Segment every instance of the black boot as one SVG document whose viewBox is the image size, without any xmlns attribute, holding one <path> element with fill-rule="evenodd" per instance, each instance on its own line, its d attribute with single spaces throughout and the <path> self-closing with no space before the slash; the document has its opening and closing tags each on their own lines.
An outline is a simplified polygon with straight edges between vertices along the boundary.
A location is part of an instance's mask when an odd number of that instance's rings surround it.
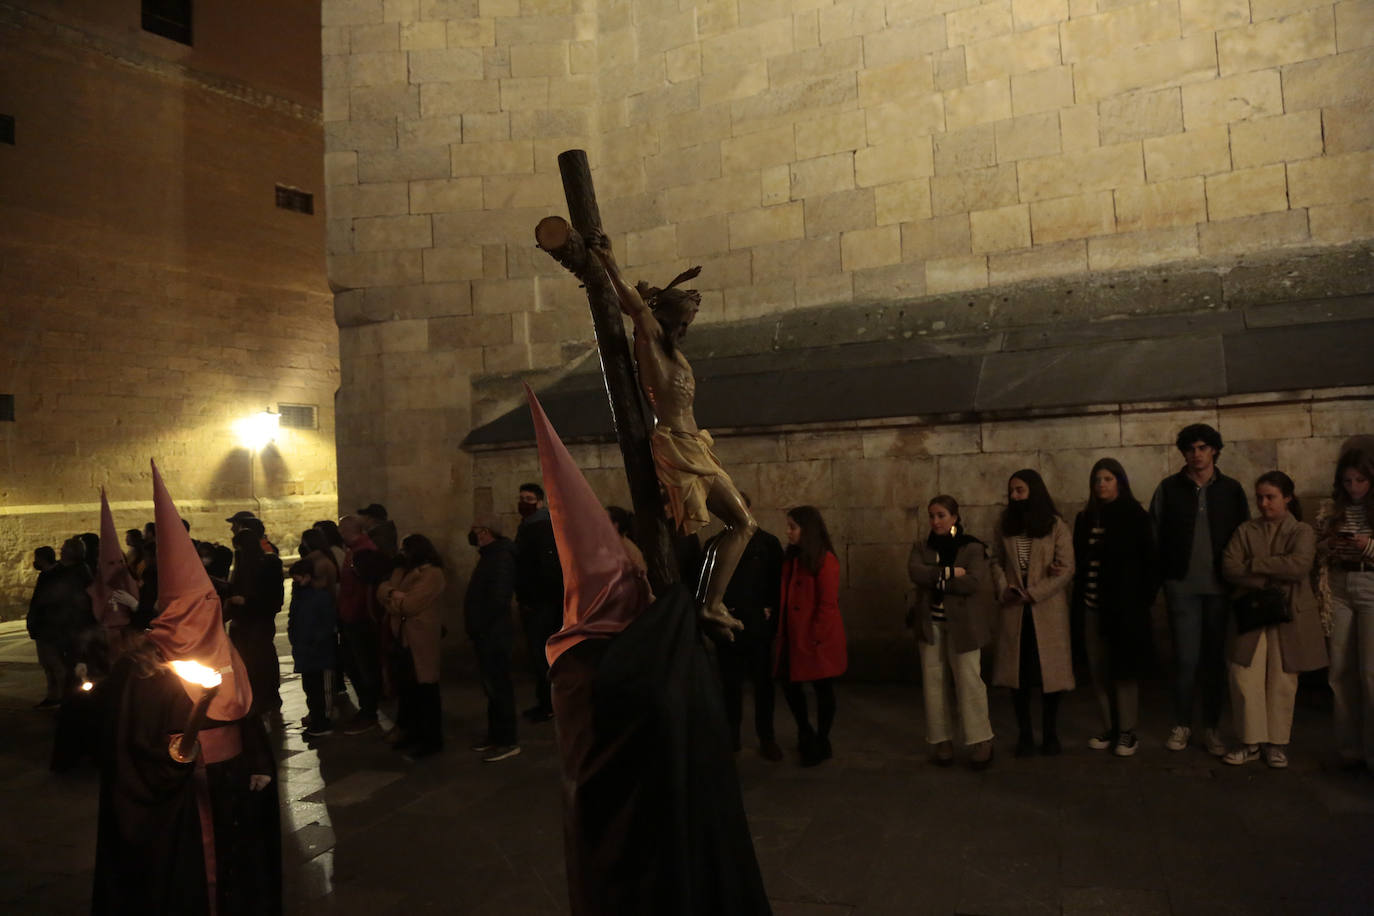
<svg viewBox="0 0 1374 916">
<path fill-rule="evenodd" d="M 1013 702 L 1017 720 L 1019 734 L 1014 753 L 1015 757 L 1025 757 L 1035 754 L 1036 746 L 1031 719 L 1029 689 L 1013 689 L 1012 694 Z"/>
<path fill-rule="evenodd" d="M 1042 694 L 1043 724 L 1043 742 L 1041 748 L 1042 754 L 1049 756 L 1058 755 L 1062 749 L 1057 733 L 1057 715 L 1060 697 L 1060 692 Z"/>
</svg>

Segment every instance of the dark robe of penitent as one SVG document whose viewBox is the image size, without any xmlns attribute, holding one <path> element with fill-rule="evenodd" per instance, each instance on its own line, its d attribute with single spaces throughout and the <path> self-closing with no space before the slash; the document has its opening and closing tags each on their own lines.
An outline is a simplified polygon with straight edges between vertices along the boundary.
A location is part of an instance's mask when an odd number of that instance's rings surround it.
<svg viewBox="0 0 1374 916">
<path fill-rule="evenodd" d="M 137 637 L 96 690 L 103 715 L 100 739 L 102 776 L 92 914 L 277 914 L 281 912 L 281 847 L 275 767 L 261 718 L 247 715 L 252 696 L 243 664 L 224 633 L 218 598 L 154 466 L 155 514 L 162 535 L 158 542 L 162 610 L 147 637 Z M 218 671 L 224 679 L 199 738 L 200 751 L 194 761 L 180 764 L 169 755 L 169 743 L 184 730 L 193 704 L 203 689 L 182 681 L 165 663 L 191 659 Z M 266 787 L 253 790 L 249 784 L 254 774 L 273 777 Z"/>
<path fill-rule="evenodd" d="M 700 636 L 695 604 L 688 590 L 679 584 L 654 601 L 643 572 L 635 568 L 599 502 L 531 393 L 529 399 L 565 584 L 564 627 L 548 641 L 556 730 L 564 780 L 565 849 L 571 911 L 576 916 L 651 914 L 658 916 L 746 916 L 771 913 L 744 810 L 716 673 Z"/>
</svg>

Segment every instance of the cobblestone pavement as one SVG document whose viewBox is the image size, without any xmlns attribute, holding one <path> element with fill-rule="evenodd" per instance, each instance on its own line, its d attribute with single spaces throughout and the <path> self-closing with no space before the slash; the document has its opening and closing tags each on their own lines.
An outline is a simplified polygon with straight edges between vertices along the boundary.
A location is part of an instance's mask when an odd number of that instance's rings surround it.
<svg viewBox="0 0 1374 916">
<path fill-rule="evenodd" d="M 739 767 L 757 850 L 777 916 L 905 916 L 909 914 L 1067 914 L 1369 913 L 1374 906 L 1374 779 L 1340 771 L 1331 752 L 1328 714 L 1319 685 L 1301 695 L 1289 770 L 1224 766 L 1198 749 L 1173 754 L 1163 749 L 1162 692 L 1147 688 L 1141 751 L 1123 760 L 1085 748 L 1093 720 L 1090 695 L 1082 687 L 1064 703 L 1062 757 L 1015 760 L 1010 756 L 1010 699 L 994 691 L 994 723 L 1002 737 L 993 767 L 980 775 L 961 765 L 944 771 L 927 764 L 917 687 L 840 685 L 834 761 L 812 770 L 761 760 L 747 736 Z M 522 756 L 488 765 L 467 750 L 484 706 L 472 678 L 456 670 L 443 689 L 449 750 L 439 757 L 408 765 L 373 733 L 351 737 L 336 733 L 308 747 L 296 728 L 279 728 L 287 912 L 293 914 L 454 914 L 542 916 L 565 913 L 558 778 L 551 723 L 524 728 Z M 46 769 L 54 718 L 29 707 L 40 695 L 41 675 L 21 626 L 0 625 L 0 870 L 0 913 L 87 913 L 99 782 L 92 768 L 57 777 Z M 305 710 L 298 680 L 284 663 L 285 722 L 296 722 Z M 780 703 L 778 729 L 785 745 L 793 730 Z"/>
</svg>

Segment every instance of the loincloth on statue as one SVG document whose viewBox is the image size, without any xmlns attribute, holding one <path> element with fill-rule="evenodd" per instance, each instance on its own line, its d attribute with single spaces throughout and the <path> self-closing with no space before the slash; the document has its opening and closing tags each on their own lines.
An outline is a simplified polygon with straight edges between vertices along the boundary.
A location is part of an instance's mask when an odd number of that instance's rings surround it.
<svg viewBox="0 0 1374 916">
<path fill-rule="evenodd" d="M 681 533 L 689 535 L 710 522 L 710 514 L 707 507 L 707 495 L 716 479 L 731 480 L 712 450 L 713 440 L 708 431 L 689 432 L 677 431 L 659 424 L 650 440 L 656 471 L 671 515 Z"/>
</svg>

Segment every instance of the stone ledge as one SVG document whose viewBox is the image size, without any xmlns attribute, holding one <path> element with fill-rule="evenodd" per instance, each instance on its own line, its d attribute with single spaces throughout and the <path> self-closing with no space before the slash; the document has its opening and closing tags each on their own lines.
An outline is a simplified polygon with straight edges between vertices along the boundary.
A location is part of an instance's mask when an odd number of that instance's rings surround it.
<svg viewBox="0 0 1374 916">
<path fill-rule="evenodd" d="M 1241 266 L 1137 271 L 894 303 L 810 309 L 772 318 L 701 328 L 686 343 L 700 381 L 697 412 L 703 427 L 762 429 L 916 416 L 980 418 L 1038 410 L 1083 410 L 1094 404 L 1181 401 L 1374 383 L 1374 365 L 1351 340 L 1374 339 L 1374 273 L 1366 268 L 1374 252 L 1364 245 L 1274 258 Z M 609 410 L 594 359 L 556 381 L 546 372 L 541 399 L 566 438 L 610 438 Z M 473 430 L 463 445 L 476 449 L 527 441 L 533 436 L 521 406 Z M 474 379 L 476 401 L 498 410 L 515 402 L 510 376 Z M 964 309 L 987 320 L 951 319 L 949 332 L 931 333 L 933 313 L 960 314 Z"/>
</svg>

